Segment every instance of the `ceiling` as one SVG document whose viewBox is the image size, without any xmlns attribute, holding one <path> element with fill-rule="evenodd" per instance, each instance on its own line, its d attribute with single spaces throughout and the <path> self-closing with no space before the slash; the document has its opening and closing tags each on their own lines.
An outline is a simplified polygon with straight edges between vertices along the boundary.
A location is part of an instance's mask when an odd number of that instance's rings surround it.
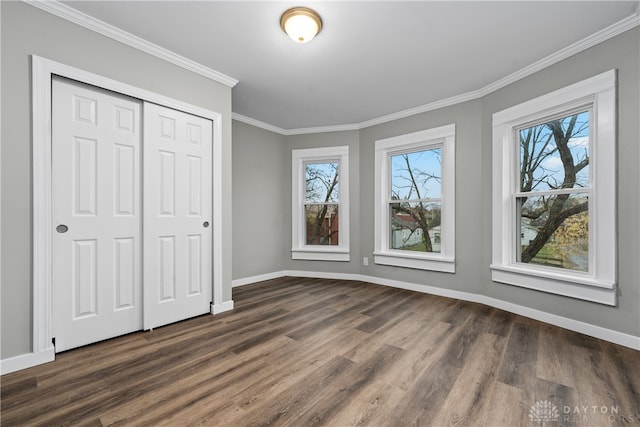
<svg viewBox="0 0 640 427">
<path fill-rule="evenodd" d="M 362 123 L 388 115 L 479 90 L 559 51 L 621 20 L 637 13 L 639 1 L 407 1 L 69 1 L 66 5 L 240 81 L 232 90 L 232 108 L 234 113 L 286 130 Z M 289 7 L 301 5 L 314 8 L 322 17 L 325 27 L 313 41 L 303 45 L 292 42 L 279 28 L 279 16 Z"/>
</svg>

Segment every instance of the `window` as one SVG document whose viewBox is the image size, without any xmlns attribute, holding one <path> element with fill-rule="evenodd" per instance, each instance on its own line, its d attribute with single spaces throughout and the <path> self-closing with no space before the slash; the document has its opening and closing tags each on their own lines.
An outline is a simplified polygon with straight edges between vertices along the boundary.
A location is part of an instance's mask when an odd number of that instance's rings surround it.
<svg viewBox="0 0 640 427">
<path fill-rule="evenodd" d="M 607 304 L 615 305 L 616 228 L 615 223 L 615 70 L 600 75 L 497 113 L 493 115 L 493 223 L 492 278 L 496 281 Z"/>
<path fill-rule="evenodd" d="M 376 141 L 375 146 L 376 179 L 375 186 L 375 243 L 374 262 L 380 264 L 446 272 L 455 272 L 455 181 L 455 124 Z"/>
<path fill-rule="evenodd" d="M 349 261 L 349 232 L 348 193 L 348 146 L 292 150 L 293 167 L 292 182 L 293 199 L 292 224 L 292 259 L 316 260 Z"/>
<path fill-rule="evenodd" d="M 516 131 L 520 153 L 518 158 L 519 188 L 514 195 L 516 210 L 516 226 L 524 237 L 516 249 L 517 262 L 588 272 L 593 250 L 589 251 L 588 227 L 589 195 L 592 191 L 589 173 L 590 129 L 591 110 L 586 110 L 545 120 L 541 123 Z"/>
</svg>

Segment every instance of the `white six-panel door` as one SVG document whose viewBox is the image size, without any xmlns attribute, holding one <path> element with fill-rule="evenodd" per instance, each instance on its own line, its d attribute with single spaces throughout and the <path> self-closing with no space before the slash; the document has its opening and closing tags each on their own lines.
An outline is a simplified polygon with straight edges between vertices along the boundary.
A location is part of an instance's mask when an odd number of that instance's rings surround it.
<svg viewBox="0 0 640 427">
<path fill-rule="evenodd" d="M 52 136 L 53 306 L 53 335 L 56 339 L 56 351 L 61 351 L 138 330 L 142 328 L 140 160 L 141 142 L 141 101 L 63 79 L 55 79 L 53 83 Z"/>
<path fill-rule="evenodd" d="M 143 228 L 145 253 L 143 271 L 145 283 L 144 314 L 144 328 L 148 329 L 209 312 L 212 299 L 212 167 L 212 121 L 157 105 L 144 102 L 144 144 L 143 177 L 145 184 L 143 202 L 145 211 Z"/>
<path fill-rule="evenodd" d="M 52 90 L 52 165 L 53 331 L 57 352 L 143 329 L 149 329 L 209 312 L 212 299 L 212 160 L 213 126 L 212 121 L 62 78 L 54 78 Z"/>
</svg>

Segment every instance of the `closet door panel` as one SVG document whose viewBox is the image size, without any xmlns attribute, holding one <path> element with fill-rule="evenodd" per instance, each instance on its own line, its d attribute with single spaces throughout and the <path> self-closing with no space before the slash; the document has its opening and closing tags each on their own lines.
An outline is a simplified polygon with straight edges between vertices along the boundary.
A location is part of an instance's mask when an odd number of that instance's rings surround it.
<svg viewBox="0 0 640 427">
<path fill-rule="evenodd" d="M 144 289 L 145 293 L 144 328 L 149 329 L 209 312 L 212 299 L 212 177 L 212 161 L 213 125 L 210 120 L 191 115 L 154 104 L 144 103 L 144 174 L 145 189 L 143 198 L 144 216 Z"/>
<path fill-rule="evenodd" d="M 138 100 L 63 78 L 54 78 L 52 89 L 52 238 L 53 329 L 56 351 L 62 351 L 142 329 L 141 232 L 140 152 L 141 148 L 141 104 Z"/>
</svg>

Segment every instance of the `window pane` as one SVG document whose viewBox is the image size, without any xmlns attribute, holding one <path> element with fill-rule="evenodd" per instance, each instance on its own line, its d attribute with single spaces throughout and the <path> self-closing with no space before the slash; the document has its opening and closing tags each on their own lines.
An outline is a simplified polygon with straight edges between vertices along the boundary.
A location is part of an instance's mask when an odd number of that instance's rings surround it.
<svg viewBox="0 0 640 427">
<path fill-rule="evenodd" d="M 519 232 L 520 240 L 518 258 L 519 262 L 536 264 L 573 270 L 587 272 L 589 262 L 588 197 L 584 194 L 538 196 L 517 199 L 519 210 Z"/>
<path fill-rule="evenodd" d="M 305 180 L 306 184 L 305 201 L 313 203 L 321 203 L 338 202 L 339 192 L 338 178 L 339 162 L 327 162 L 325 163 L 305 163 Z"/>
<path fill-rule="evenodd" d="M 390 206 L 391 233 L 390 240 L 390 249 L 396 249 L 412 251 L 431 252 L 440 252 L 441 244 L 441 203 L 418 203 L 392 203 Z"/>
<path fill-rule="evenodd" d="M 306 231 L 306 245 L 339 245 L 339 224 L 338 205 L 305 205 Z"/>
<path fill-rule="evenodd" d="M 589 111 L 575 114 L 524 129 L 519 131 L 520 141 L 520 191 L 524 192 L 535 191 L 544 191 L 562 188 L 589 187 Z"/>
<path fill-rule="evenodd" d="M 391 198 L 397 200 L 408 200 L 426 198 L 441 198 L 441 147 L 427 150 L 390 156 L 391 160 Z"/>
</svg>

